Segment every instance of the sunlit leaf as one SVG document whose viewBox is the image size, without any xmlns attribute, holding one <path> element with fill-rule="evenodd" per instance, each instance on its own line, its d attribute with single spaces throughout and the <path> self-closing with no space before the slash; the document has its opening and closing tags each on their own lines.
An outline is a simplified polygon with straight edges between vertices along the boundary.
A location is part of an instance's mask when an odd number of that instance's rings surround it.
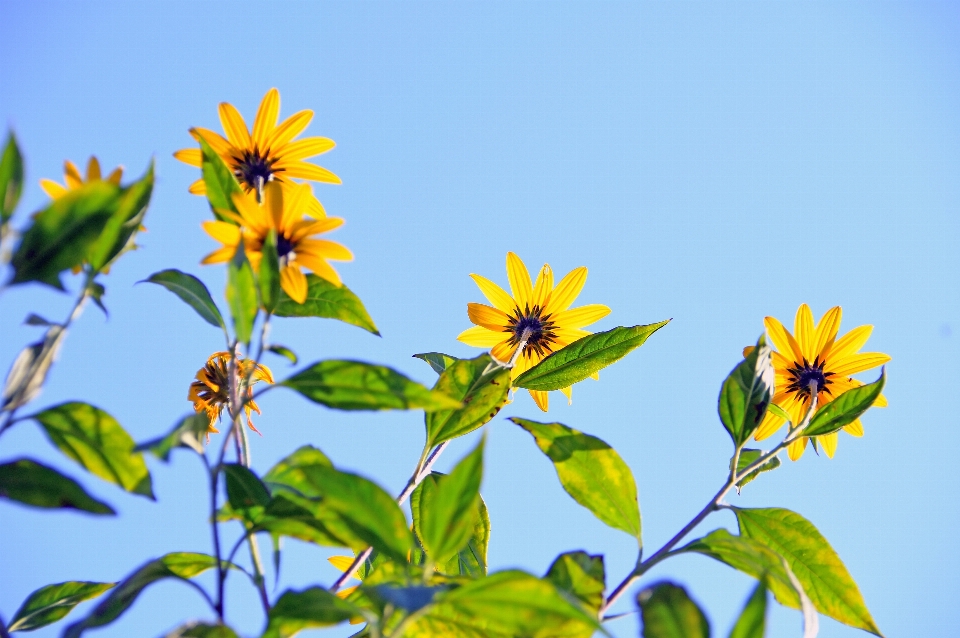
<svg viewBox="0 0 960 638">
<path fill-rule="evenodd" d="M 555 352 L 514 380 L 514 386 L 532 390 L 549 391 L 565 388 L 588 377 L 607 366 L 619 360 L 644 343 L 649 336 L 667 324 L 668 320 L 656 324 L 628 327 L 618 327 L 608 331 L 586 336 Z"/>
<path fill-rule="evenodd" d="M 154 166 L 152 162 L 142 178 L 122 189 L 119 201 L 112 215 L 103 228 L 99 236 L 88 251 L 87 260 L 94 272 L 101 272 L 117 257 L 128 248 L 135 234 L 139 231 L 152 195 L 154 183 Z"/>
<path fill-rule="evenodd" d="M 54 623 L 67 615 L 80 603 L 97 597 L 106 591 L 114 587 L 117 583 L 108 583 L 72 581 L 42 587 L 30 594 L 18 610 L 10 622 L 8 631 L 30 631 Z"/>
<path fill-rule="evenodd" d="M 218 220 L 236 224 L 236 221 L 219 213 L 220 210 L 236 212 L 233 196 L 243 192 L 235 176 L 230 168 L 205 140 L 200 139 L 202 162 L 202 173 L 206 188 L 206 195 L 212 211 Z"/>
<path fill-rule="evenodd" d="M 774 392 L 774 372 L 771 356 L 771 350 L 762 334 L 756 345 L 741 363 L 736 366 L 723 382 L 719 396 L 718 409 L 721 421 L 733 440 L 735 446 L 740 446 L 751 436 L 763 419 Z"/>
<path fill-rule="evenodd" d="M 748 599 L 730 634 L 729 638 L 764 638 L 766 626 L 767 591 L 763 583 L 758 583 Z"/>
<path fill-rule="evenodd" d="M 170 454 L 174 448 L 189 448 L 200 454 L 204 453 L 202 439 L 208 431 L 209 417 L 204 413 L 195 413 L 182 418 L 172 430 L 166 435 L 137 445 L 133 450 L 138 451 L 148 451 L 158 458 L 166 462 L 169 461 Z"/>
<path fill-rule="evenodd" d="M 288 638 L 305 629 L 331 626 L 347 621 L 356 616 L 360 615 L 360 611 L 354 605 L 319 587 L 314 587 L 301 591 L 287 590 L 270 610 L 266 631 L 261 638 Z"/>
<path fill-rule="evenodd" d="M 307 298 L 303 304 L 299 304 L 281 290 L 279 302 L 274 312 L 277 317 L 314 317 L 335 319 L 361 328 L 379 336 L 379 332 L 360 299 L 345 285 L 338 286 L 314 274 L 307 274 L 308 287 Z"/>
<path fill-rule="evenodd" d="M 553 583 L 560 591 L 564 591 L 580 600 L 591 611 L 598 613 L 603 601 L 603 594 L 605 587 L 605 572 L 603 556 L 599 555 L 590 555 L 583 551 L 576 551 L 560 554 L 551 565 L 545 577 Z"/>
<path fill-rule="evenodd" d="M 95 406 L 79 402 L 67 402 L 30 416 L 41 425 L 51 442 L 67 456 L 92 473 L 103 479 L 118 485 L 129 492 L 153 498 L 151 477 L 141 454 L 134 450 L 135 442 L 113 417 Z"/>
<path fill-rule="evenodd" d="M 435 372 L 441 374 L 449 367 L 460 360 L 456 358 L 442 353 L 433 352 L 429 353 L 414 354 L 414 357 L 422 360 L 428 363 Z"/>
<path fill-rule="evenodd" d="M 0 224 L 5 223 L 12 215 L 20 198 L 24 179 L 23 159 L 12 130 L 8 135 L 0 160 Z"/>
<path fill-rule="evenodd" d="M 299 392 L 308 399 L 335 409 L 350 410 L 420 409 L 429 411 L 460 408 L 460 402 L 442 393 L 430 390 L 389 367 L 348 360 L 325 360 L 315 364 L 280 383 Z"/>
<path fill-rule="evenodd" d="M 510 384 L 510 370 L 496 364 L 488 354 L 483 354 L 473 359 L 453 361 L 441 374 L 433 390 L 463 402 L 462 406 L 455 409 L 432 411 L 425 416 L 428 446 L 432 447 L 475 430 L 493 419 L 507 401 Z"/>
<path fill-rule="evenodd" d="M 757 449 L 743 448 L 740 453 L 737 464 L 737 472 L 738 474 L 745 470 L 762 456 L 765 452 Z M 775 456 L 769 460 L 758 468 L 750 473 L 737 483 L 738 490 L 748 483 L 754 480 L 760 473 L 770 471 L 778 468 L 781 464 L 780 459 Z M 731 457 L 730 466 L 732 470 L 733 459 Z"/>
<path fill-rule="evenodd" d="M 257 287 L 252 267 L 247 259 L 242 242 L 237 245 L 236 253 L 227 266 L 227 280 L 226 297 L 231 313 L 236 338 L 239 343 L 249 343 L 252 337 L 253 327 L 259 307 Z"/>
<path fill-rule="evenodd" d="M 296 365 L 299 360 L 296 354 L 289 348 L 279 345 L 274 344 L 269 346 L 267 349 L 268 351 L 283 357 L 290 361 L 291 365 Z"/>
<path fill-rule="evenodd" d="M 225 329 L 225 324 L 219 309 L 214 301 L 205 285 L 197 278 L 191 275 L 172 268 L 155 273 L 143 281 L 158 284 L 166 288 L 175 294 L 193 308 L 202 318 L 213 326 Z"/>
<path fill-rule="evenodd" d="M 881 635 L 865 604 L 859 589 L 839 557 L 826 540 L 812 524 L 801 516 L 789 510 L 778 508 L 735 508 L 734 511 L 739 521 L 741 534 L 766 546 L 783 557 L 818 611 L 844 624 L 865 630 L 876 635 Z"/>
<path fill-rule="evenodd" d="M 804 432 L 804 436 L 818 436 L 833 433 L 856 420 L 871 407 L 880 395 L 885 384 L 885 370 L 877 381 L 847 391 L 817 410 Z"/>
<path fill-rule="evenodd" d="M 697 604 L 691 599 L 684 588 L 669 582 L 662 582 L 641 591 L 636 598 L 640 609 L 643 629 L 642 634 L 643 638 L 709 638 L 710 633 L 709 623 Z"/>
<path fill-rule="evenodd" d="M 63 508 L 74 509 L 100 515 L 115 515 L 113 508 L 89 495 L 79 483 L 49 467 L 28 459 L 19 459 L 14 461 L 0 464 L 0 497 L 6 498 L 36 507 L 45 508 Z"/>
<path fill-rule="evenodd" d="M 262 255 L 259 276 L 260 297 L 264 308 L 269 314 L 274 311 L 280 299 L 280 269 L 277 248 L 277 240 L 276 231 L 271 228 L 266 236 L 262 249 Z"/>
<path fill-rule="evenodd" d="M 237 638 L 237 634 L 229 627 L 219 624 L 210 624 L 198 622 L 191 622 L 176 629 L 165 636 L 165 638 Z"/>
<path fill-rule="evenodd" d="M 264 507 L 268 504 L 271 498 L 266 486 L 249 468 L 237 463 L 231 463 L 223 465 L 223 470 L 225 477 L 228 500 L 232 508 L 239 510 L 257 506 Z"/>
<path fill-rule="evenodd" d="M 580 504 L 588 509 L 609 526 L 622 530 L 635 537 L 641 544 L 641 522 L 636 485 L 631 470 L 615 450 L 598 438 L 580 432 L 558 423 L 545 424 L 514 417 L 512 421 L 532 434 L 538 446 L 553 462 L 559 478 L 565 490 Z"/>
</svg>

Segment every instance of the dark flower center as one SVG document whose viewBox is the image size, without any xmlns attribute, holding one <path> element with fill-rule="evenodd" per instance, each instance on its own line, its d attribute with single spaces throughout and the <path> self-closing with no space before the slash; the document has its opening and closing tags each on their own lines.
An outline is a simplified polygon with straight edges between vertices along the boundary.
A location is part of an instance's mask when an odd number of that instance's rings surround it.
<svg viewBox="0 0 960 638">
<path fill-rule="evenodd" d="M 281 234 L 277 238 L 277 252 L 280 259 L 287 257 L 294 249 L 294 244 L 288 238 Z"/>
<path fill-rule="evenodd" d="M 238 180 L 249 189 L 258 189 L 268 182 L 272 180 L 275 172 L 272 167 L 276 160 L 271 158 L 265 152 L 262 156 L 258 148 L 251 151 L 244 151 L 242 157 L 234 159 L 236 163 L 234 173 Z"/>
<path fill-rule="evenodd" d="M 811 363 L 804 359 L 802 364 L 788 369 L 791 383 L 787 386 L 787 391 L 810 397 L 811 393 L 810 385 L 815 383 L 816 393 L 825 392 L 832 395 L 829 385 L 833 382 L 829 377 L 835 376 L 833 372 L 824 372 L 825 361 L 821 363 L 819 356 Z"/>
<path fill-rule="evenodd" d="M 514 311 L 514 315 L 508 318 L 508 325 L 504 331 L 511 334 L 509 341 L 510 346 L 519 345 L 524 339 L 525 333 L 527 342 L 522 353 L 529 357 L 535 352 L 539 357 L 551 353 L 556 337 L 554 330 L 555 326 L 549 314 L 543 314 L 543 309 L 538 306 L 526 306 L 522 312 L 518 306 Z"/>
</svg>

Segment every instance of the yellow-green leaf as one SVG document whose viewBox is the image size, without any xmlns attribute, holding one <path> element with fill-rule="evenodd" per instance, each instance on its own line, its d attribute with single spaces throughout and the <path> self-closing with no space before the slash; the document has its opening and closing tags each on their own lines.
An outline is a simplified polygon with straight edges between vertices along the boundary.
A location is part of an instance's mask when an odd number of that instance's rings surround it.
<svg viewBox="0 0 960 638">
<path fill-rule="evenodd" d="M 738 364 L 723 382 L 718 403 L 718 409 L 721 420 L 737 447 L 743 444 L 753 433 L 763 419 L 774 392 L 774 372 L 771 356 L 771 350 L 761 334 L 756 346 L 742 362 Z"/>
<path fill-rule="evenodd" d="M 276 231 L 271 228 L 263 244 L 259 276 L 260 295 L 264 309 L 270 314 L 274 311 L 280 299 L 280 271 L 277 247 L 277 240 Z"/>
<path fill-rule="evenodd" d="M 457 360 L 444 369 L 433 390 L 463 402 L 462 406 L 455 409 L 433 411 L 425 415 L 428 446 L 432 447 L 475 430 L 493 419 L 508 399 L 510 383 L 510 370 L 496 364 L 488 354 L 483 354 L 473 359 Z"/>
<path fill-rule="evenodd" d="M 709 638 L 710 633 L 709 623 L 697 604 L 691 599 L 684 588 L 669 582 L 662 582 L 641 591 L 636 598 L 640 609 L 643 628 L 642 633 L 643 638 Z"/>
<path fill-rule="evenodd" d="M 325 627 L 335 625 L 361 615 L 359 611 L 354 605 L 319 587 L 313 587 L 302 591 L 287 590 L 270 610 L 267 628 L 262 638 L 290 638 L 304 629 Z"/>
<path fill-rule="evenodd" d="M 227 271 L 227 279 L 226 298 L 231 311 L 236 339 L 242 343 L 249 343 L 252 337 L 253 326 L 258 312 L 258 292 L 252 267 L 246 257 L 242 243 L 238 243 L 235 255 L 228 264 Z"/>
<path fill-rule="evenodd" d="M 576 551 L 560 554 L 551 565 L 545 577 L 552 582 L 560 591 L 564 591 L 580 600 L 591 612 L 598 613 L 603 601 L 603 594 L 605 587 L 605 572 L 603 555 L 590 555 L 583 551 Z"/>
<path fill-rule="evenodd" d="M 360 299 L 345 285 L 338 286 L 314 274 L 307 274 L 308 287 L 307 296 L 303 304 L 299 304 L 281 290 L 279 301 L 274 311 L 275 316 L 286 317 L 314 317 L 335 319 L 361 328 L 379 336 L 379 332 Z"/>
<path fill-rule="evenodd" d="M 235 176 L 230 168 L 202 137 L 199 141 L 201 147 L 202 165 L 202 173 L 206 188 L 206 193 L 211 209 L 218 220 L 236 224 L 235 220 L 220 214 L 220 210 L 236 212 L 233 196 L 243 192 Z"/>
<path fill-rule="evenodd" d="M 0 159 L 0 225 L 4 224 L 12 215 L 20 198 L 24 179 L 23 159 L 12 130 L 9 134 Z"/>
<path fill-rule="evenodd" d="M 194 276 L 175 269 L 167 269 L 156 273 L 139 283 L 148 282 L 160 285 L 172 292 L 189 305 L 206 321 L 210 324 L 225 330 L 225 324 L 220 311 L 203 282 Z"/>
<path fill-rule="evenodd" d="M 767 591 L 763 583 L 758 583 L 748 599 L 730 634 L 729 638 L 764 638 L 766 625 Z"/>
<path fill-rule="evenodd" d="M 883 371 L 877 381 L 847 391 L 817 410 L 804 432 L 804 436 L 818 436 L 833 433 L 856 420 L 872 406 L 882 392 L 885 382 L 885 371 Z"/>
<path fill-rule="evenodd" d="M 30 631 L 53 623 L 65 617 L 79 603 L 99 596 L 106 591 L 114 587 L 117 583 L 70 581 L 43 587 L 30 594 L 15 614 L 8 627 L 8 631 Z"/>
</svg>

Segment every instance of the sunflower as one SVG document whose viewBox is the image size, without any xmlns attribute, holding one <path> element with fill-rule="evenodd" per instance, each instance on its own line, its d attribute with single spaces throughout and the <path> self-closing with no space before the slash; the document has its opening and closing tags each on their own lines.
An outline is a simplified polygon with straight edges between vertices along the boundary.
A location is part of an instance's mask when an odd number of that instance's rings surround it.
<svg viewBox="0 0 960 638">
<path fill-rule="evenodd" d="M 202 260 L 203 264 L 228 262 L 233 256 L 242 237 L 247 257 L 255 271 L 259 272 L 263 246 L 271 229 L 276 231 L 281 287 L 295 301 L 302 304 L 306 299 L 308 283 L 300 267 L 306 267 L 317 275 L 339 287 L 342 283 L 338 273 L 326 260 L 351 261 L 353 254 L 341 244 L 312 236 L 332 230 L 343 224 L 343 219 L 325 216 L 320 219 L 302 216 L 312 189 L 308 184 L 300 184 L 284 189 L 275 181 L 264 187 L 264 203 L 260 205 L 252 194 L 235 194 L 234 200 L 239 216 L 230 211 L 218 210 L 220 214 L 235 221 L 238 225 L 222 221 L 205 221 L 201 225 L 211 237 L 223 243 L 222 247 L 212 252 Z"/>
<path fill-rule="evenodd" d="M 588 270 L 582 266 L 568 273 L 555 287 L 552 271 L 548 265 L 543 266 L 534 285 L 522 260 L 510 251 L 506 258 L 507 270 L 512 296 L 495 283 L 477 274 L 470 275 L 492 306 L 476 303 L 468 303 L 468 318 L 476 325 L 462 332 L 457 338 L 462 342 L 475 347 L 491 348 L 491 356 L 500 361 L 514 363 L 511 375 L 514 379 L 553 352 L 591 333 L 582 328 L 607 316 L 611 310 L 604 305 L 594 304 L 572 309 L 570 307 L 584 286 Z M 530 394 L 542 411 L 548 410 L 548 392 L 530 390 Z M 571 400 L 571 387 L 560 389 Z M 525 344 L 522 351 L 513 359 L 521 343 Z"/>
<path fill-rule="evenodd" d="M 204 367 L 199 370 L 189 389 L 188 400 L 192 402 L 197 413 L 205 412 L 208 418 L 208 433 L 219 433 L 213 422 L 220 418 L 223 409 L 229 405 L 229 370 L 230 352 L 223 351 L 215 353 L 209 357 Z M 261 410 L 252 399 L 252 386 L 261 380 L 270 384 L 274 383 L 271 371 L 265 366 L 246 359 L 238 359 L 239 394 L 249 399 L 244 407 L 248 426 L 254 431 L 259 432 L 252 423 L 251 415 L 254 410 L 261 415 Z M 250 377 L 249 385 L 245 380 Z"/>
<path fill-rule="evenodd" d="M 864 384 L 850 376 L 883 365 L 891 359 L 887 354 L 873 352 L 859 353 L 871 334 L 873 327 L 869 325 L 859 326 L 837 340 L 841 317 L 841 309 L 838 305 L 827 311 L 815 326 L 810 307 L 802 303 L 796 314 L 793 335 L 777 319 L 767 316 L 764 321 L 767 333 L 776 349 L 772 354 L 775 377 L 775 393 L 772 401 L 789 415 L 794 426 L 801 423 L 809 407 L 812 394 L 811 384 L 815 384 L 818 406 L 823 406 L 844 392 Z M 784 423 L 784 419 L 768 411 L 755 434 L 755 440 L 762 440 L 774 434 Z M 816 437 L 829 458 L 833 458 L 837 445 L 839 432 Z M 792 460 L 799 459 L 807 445 L 807 437 L 802 437 L 789 444 L 788 453 Z M 858 419 L 842 428 L 855 437 L 864 436 L 862 422 Z M 881 394 L 873 407 L 886 407 L 887 399 Z M 744 351 L 745 356 L 754 348 L 748 346 Z"/>
<path fill-rule="evenodd" d="M 314 114 L 309 110 L 299 111 L 277 125 L 280 103 L 278 89 L 272 88 L 265 94 L 256 115 L 251 132 L 237 109 L 228 103 L 219 103 L 219 115 L 227 139 L 212 130 L 197 127 L 190 131 L 193 138 L 205 140 L 233 171 L 238 181 L 246 192 L 256 192 L 259 197 L 265 184 L 275 180 L 289 186 L 293 178 L 335 184 L 341 184 L 341 179 L 329 170 L 303 160 L 326 152 L 334 148 L 335 142 L 325 137 L 311 137 L 293 141 L 309 124 Z M 182 149 L 173 154 L 176 159 L 195 167 L 202 167 L 202 153 L 200 149 Z M 206 186 L 202 178 L 190 185 L 189 192 L 195 194 L 206 194 Z M 322 216 L 322 205 L 311 195 L 308 205 L 313 216 Z"/>
<path fill-rule="evenodd" d="M 103 178 L 99 161 L 95 156 L 91 156 L 87 164 L 86 179 L 82 177 L 76 165 L 71 160 L 66 160 L 64 164 L 64 170 L 65 186 L 50 179 L 40 179 L 40 186 L 51 199 L 57 199 L 70 191 L 78 188 L 87 183 L 98 181 L 106 181 L 115 185 L 119 186 L 123 172 L 123 166 L 115 168 L 107 177 Z"/>
</svg>

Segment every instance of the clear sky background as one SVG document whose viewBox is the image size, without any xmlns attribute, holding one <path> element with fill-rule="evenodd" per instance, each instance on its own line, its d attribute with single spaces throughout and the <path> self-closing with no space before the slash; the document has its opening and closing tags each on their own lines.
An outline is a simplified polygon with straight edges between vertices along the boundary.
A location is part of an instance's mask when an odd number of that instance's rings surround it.
<svg viewBox="0 0 960 638">
<path fill-rule="evenodd" d="M 572 407 L 555 394 L 547 416 L 523 393 L 490 424 L 483 491 L 492 519 L 489 566 L 543 573 L 557 553 L 578 549 L 605 554 L 610 588 L 628 572 L 636 558 L 632 539 L 603 525 L 563 493 L 550 463 L 506 416 L 556 420 L 605 439 L 627 460 L 638 481 L 647 553 L 659 547 L 707 502 L 724 480 L 731 445 L 715 414 L 719 384 L 772 314 L 790 325 L 798 304 L 808 302 L 817 317 L 834 304 L 844 306 L 842 331 L 867 323 L 877 326 L 867 349 L 889 353 L 888 409 L 869 412 L 862 440 L 843 434 L 834 460 L 810 453 L 755 482 L 730 503 L 792 508 L 819 527 L 852 572 L 879 626 L 889 636 L 944 636 L 960 628 L 960 551 L 956 542 L 959 479 L 956 397 L 960 332 L 960 6 L 951 2 L 420 3 L 62 2 L 0 0 L 0 120 L 15 129 L 25 154 L 28 179 L 17 220 L 45 204 L 39 178 L 62 179 L 62 160 L 85 161 L 91 153 L 138 176 L 154 156 L 159 176 L 140 251 L 125 257 L 105 280 L 109 319 L 91 305 L 71 333 L 36 409 L 70 399 L 88 400 L 112 413 L 140 441 L 165 433 L 188 409 L 187 386 L 208 355 L 222 347 L 220 335 L 164 289 L 134 283 L 165 267 L 196 273 L 220 297 L 224 269 L 198 263 L 216 244 L 199 229 L 210 210 L 186 189 L 200 172 L 171 158 L 174 151 L 191 145 L 189 126 L 219 129 L 217 103 L 231 101 L 251 123 L 262 95 L 274 85 L 282 92 L 281 117 L 308 107 L 317 113 L 307 134 L 331 137 L 339 146 L 317 162 L 343 177 L 343 186 L 317 186 L 319 199 L 347 224 L 332 237 L 352 248 L 357 260 L 339 268 L 345 282 L 362 297 L 384 338 L 325 319 L 276 320 L 273 340 L 296 349 L 303 362 L 346 356 L 389 364 L 428 384 L 436 375 L 411 354 L 432 350 L 465 357 L 475 352 L 454 339 L 468 324 L 466 302 L 483 300 L 467 274 L 477 272 L 506 286 L 505 253 L 515 250 L 533 270 L 548 261 L 559 275 L 584 264 L 591 272 L 580 302 L 606 304 L 614 310 L 596 329 L 675 319 L 627 359 L 575 388 Z M 35 511 L 0 502 L 0 610 L 8 620 L 28 592 L 64 580 L 118 580 L 142 562 L 170 551 L 210 551 L 203 471 L 191 453 L 177 453 L 169 466 L 150 460 L 158 503 L 131 496 L 78 470 L 25 421 L 2 437 L 0 459 L 27 455 L 56 465 L 121 511 L 117 519 Z M 422 415 L 415 413 L 336 413 L 279 389 L 265 396 L 251 455 L 260 473 L 304 442 L 318 445 L 342 468 L 359 471 L 394 493 L 404 485 L 423 443 Z M 669 577 L 685 584 L 708 613 L 716 636 L 725 636 L 752 586 L 750 579 L 702 556 L 662 563 L 643 582 Z M 91 636 L 160 636 L 186 617 L 210 618 L 195 592 L 177 582 L 149 588 L 121 620 Z M 21 323 L 28 312 L 63 318 L 74 297 L 33 285 L 6 290 L 0 298 L 0 361 L 4 367 L 39 332 Z M 336 579 L 325 550 L 287 541 L 277 591 Z M 252 587 L 233 577 L 228 590 L 228 615 L 245 635 L 258 635 L 263 619 Z M 799 636 L 799 613 L 774 606 L 768 636 Z M 452 444 L 437 467 L 447 469 L 473 445 L 471 436 Z M 859 632 L 822 618 L 824 638 L 856 636 Z M 636 615 L 609 624 L 616 636 L 637 636 Z M 712 515 L 698 530 L 736 526 L 732 514 Z M 283 359 L 267 360 L 279 378 L 293 371 Z M 35 632 L 38 638 L 59 636 L 60 625 Z"/>
</svg>

